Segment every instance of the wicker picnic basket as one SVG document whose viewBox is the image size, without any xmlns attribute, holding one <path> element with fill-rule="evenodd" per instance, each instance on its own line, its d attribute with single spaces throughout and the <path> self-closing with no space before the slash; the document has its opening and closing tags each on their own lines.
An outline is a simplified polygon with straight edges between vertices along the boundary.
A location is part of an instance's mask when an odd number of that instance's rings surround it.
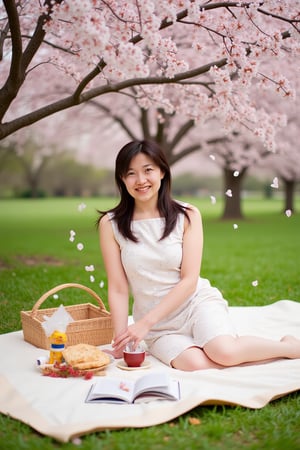
<svg viewBox="0 0 300 450">
<path fill-rule="evenodd" d="M 51 316 L 58 308 L 39 309 L 43 302 L 50 296 L 65 288 L 79 288 L 87 292 L 98 302 L 99 307 L 91 303 L 87 303 L 69 306 L 65 306 L 66 311 L 71 315 L 74 321 L 68 324 L 66 331 L 67 337 L 67 345 L 73 345 L 83 343 L 97 346 L 111 342 L 113 334 L 111 315 L 106 309 L 100 297 L 91 289 L 83 285 L 75 283 L 67 283 L 55 287 L 44 294 L 40 298 L 35 304 L 31 311 L 21 311 L 21 318 L 24 340 L 42 349 L 49 349 L 49 340 L 45 333 L 42 323 L 44 320 L 44 316 Z"/>
</svg>

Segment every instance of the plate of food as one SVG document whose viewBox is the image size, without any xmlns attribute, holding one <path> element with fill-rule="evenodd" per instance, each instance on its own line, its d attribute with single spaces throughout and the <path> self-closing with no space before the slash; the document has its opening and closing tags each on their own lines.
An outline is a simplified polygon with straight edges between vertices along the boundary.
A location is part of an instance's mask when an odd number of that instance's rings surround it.
<svg viewBox="0 0 300 450">
<path fill-rule="evenodd" d="M 112 357 L 98 348 L 98 347 L 87 344 L 78 344 L 76 345 L 70 346 L 63 350 L 63 362 L 56 362 L 53 364 L 47 364 L 47 362 L 43 364 L 38 364 L 43 375 L 55 377 L 78 377 L 91 378 L 92 375 L 105 375 L 105 368 L 113 361 Z"/>
</svg>

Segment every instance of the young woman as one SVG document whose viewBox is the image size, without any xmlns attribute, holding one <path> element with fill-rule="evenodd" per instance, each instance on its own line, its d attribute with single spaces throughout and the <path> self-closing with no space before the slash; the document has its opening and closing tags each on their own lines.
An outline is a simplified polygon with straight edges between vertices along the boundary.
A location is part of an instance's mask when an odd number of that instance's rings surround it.
<svg viewBox="0 0 300 450">
<path fill-rule="evenodd" d="M 300 358 L 300 340 L 288 335 L 277 341 L 251 336 L 237 336 L 228 314 L 228 305 L 218 289 L 211 286 L 208 280 L 199 277 L 203 243 L 202 221 L 198 209 L 193 206 L 175 201 L 171 196 L 171 173 L 163 152 L 156 143 L 149 141 L 133 141 L 122 147 L 116 159 L 115 178 L 120 194 L 120 203 L 108 212 L 101 213 L 99 219 L 100 245 L 108 278 L 108 297 L 114 330 L 113 355 L 117 358 L 121 358 L 126 345 L 130 342 L 136 347 L 141 341 L 145 341 L 151 354 L 172 367 L 189 371 L 230 366 L 279 358 Z M 133 312 L 134 324 L 128 326 L 129 298 L 130 292 L 133 297 Z"/>
</svg>

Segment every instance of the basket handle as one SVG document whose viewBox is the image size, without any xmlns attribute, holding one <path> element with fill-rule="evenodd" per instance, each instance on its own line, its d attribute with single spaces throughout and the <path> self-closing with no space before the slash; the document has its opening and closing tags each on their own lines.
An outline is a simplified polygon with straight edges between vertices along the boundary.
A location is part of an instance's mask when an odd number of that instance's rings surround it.
<svg viewBox="0 0 300 450">
<path fill-rule="evenodd" d="M 65 288 L 73 287 L 82 289 L 89 293 L 92 297 L 97 300 L 98 303 L 101 311 L 106 311 L 105 305 L 103 303 L 99 296 L 91 289 L 90 288 L 80 284 L 74 283 L 65 283 L 67 284 L 62 284 L 55 287 L 43 294 L 35 304 L 32 309 L 31 314 L 32 316 L 36 315 L 37 311 L 43 302 L 50 296 Z"/>
</svg>

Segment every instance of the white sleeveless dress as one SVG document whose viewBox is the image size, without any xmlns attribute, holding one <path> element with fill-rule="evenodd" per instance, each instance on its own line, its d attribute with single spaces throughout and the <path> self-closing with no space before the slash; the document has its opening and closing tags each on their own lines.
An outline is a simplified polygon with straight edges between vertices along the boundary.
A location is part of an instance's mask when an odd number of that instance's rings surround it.
<svg viewBox="0 0 300 450">
<path fill-rule="evenodd" d="M 132 231 L 138 240 L 138 244 L 123 237 L 119 231 L 111 213 L 107 213 L 110 217 L 115 238 L 120 247 L 122 263 L 126 274 L 134 301 L 133 306 L 133 318 L 136 322 L 161 301 L 166 294 L 180 281 L 180 270 L 182 258 L 182 247 L 184 228 L 184 214 L 179 214 L 176 226 L 170 235 L 160 241 L 164 229 L 165 219 L 159 218 L 132 221 Z M 211 286 L 208 280 L 199 277 L 198 283 L 195 293 L 165 319 L 156 324 L 146 336 L 145 341 L 151 354 L 168 364 L 183 351 L 192 346 L 202 347 L 213 338 L 220 335 L 228 335 L 237 336 L 228 314 L 228 305 L 219 290 Z"/>
</svg>

